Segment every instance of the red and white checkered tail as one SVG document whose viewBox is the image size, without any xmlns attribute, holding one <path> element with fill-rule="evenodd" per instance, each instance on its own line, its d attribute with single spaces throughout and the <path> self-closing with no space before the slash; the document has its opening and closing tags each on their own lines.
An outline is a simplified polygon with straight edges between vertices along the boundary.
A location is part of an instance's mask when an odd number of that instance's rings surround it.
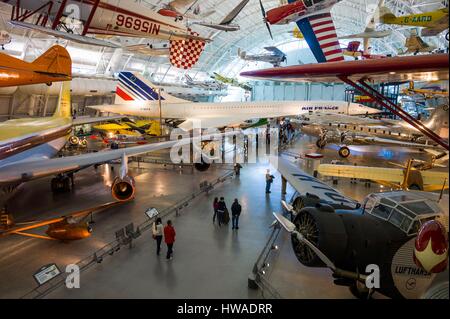
<svg viewBox="0 0 450 319">
<path fill-rule="evenodd" d="M 185 69 L 189 69 L 193 67 L 198 61 L 205 47 L 206 42 L 192 39 L 185 39 L 183 40 L 171 40 L 170 55 L 170 61 L 172 65 L 178 68 Z M 198 36 L 198 33 L 192 32 L 191 31 L 191 35 Z"/>
</svg>

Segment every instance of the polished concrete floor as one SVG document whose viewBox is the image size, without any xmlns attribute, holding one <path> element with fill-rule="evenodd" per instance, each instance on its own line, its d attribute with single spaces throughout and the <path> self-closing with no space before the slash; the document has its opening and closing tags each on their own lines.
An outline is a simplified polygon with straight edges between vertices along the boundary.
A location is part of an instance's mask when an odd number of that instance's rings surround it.
<svg viewBox="0 0 450 319">
<path fill-rule="evenodd" d="M 164 256 L 156 257 L 155 243 L 148 231 L 135 242 L 133 249 L 123 249 L 111 257 L 83 272 L 81 276 L 81 288 L 72 290 L 62 287 L 49 294 L 48 298 L 260 298 L 260 292 L 247 289 L 247 278 L 257 257 L 271 232 L 272 212 L 280 210 L 281 177 L 272 170 L 276 178 L 269 196 L 264 193 L 264 173 L 269 164 L 249 164 L 244 166 L 240 178 L 228 180 L 208 194 L 195 199 L 178 217 L 172 217 L 177 233 L 174 260 L 166 261 Z M 116 207 L 94 216 L 95 223 L 92 237 L 81 241 L 65 243 L 13 236 L 0 240 L 0 298 L 18 298 L 36 286 L 32 274 L 42 266 L 54 262 L 63 270 L 67 264 L 76 262 L 112 240 L 116 230 L 131 222 L 137 224 L 145 220 L 144 212 L 149 206 L 161 209 L 172 205 L 198 188 L 199 183 L 205 180 L 213 180 L 227 172 L 219 167 L 212 169 L 205 173 L 193 172 L 187 168 L 181 171 L 156 165 L 148 165 L 144 168 L 131 168 L 129 173 L 135 177 L 137 186 L 137 198 L 121 207 Z M 24 185 L 10 203 L 9 209 L 18 221 L 48 218 L 65 214 L 111 201 L 109 186 L 117 171 L 105 166 L 97 169 L 88 169 L 76 175 L 76 189 L 70 193 L 53 196 L 49 190 L 49 179 L 38 180 Z M 269 281 L 284 298 L 352 298 L 347 289 L 332 285 L 329 270 L 301 267 L 290 248 L 289 237 L 282 233 L 279 238 L 280 252 L 267 276 Z M 390 162 L 404 163 L 412 155 L 389 147 L 359 146 L 352 148 L 352 156 L 343 162 L 380 166 L 386 165 Z M 220 228 L 212 223 L 212 199 L 217 196 L 224 196 L 229 207 L 234 198 L 239 198 L 243 208 L 239 231 L 233 231 L 230 226 Z M 357 187 L 342 179 L 336 187 L 348 196 L 361 200 L 369 193 L 381 190 L 374 183 L 371 188 Z M 304 136 L 288 150 L 299 153 L 316 152 L 314 139 Z M 331 145 L 322 151 L 326 162 L 336 158 L 337 148 Z M 416 152 L 414 158 L 426 159 L 428 155 Z M 289 187 L 286 199 L 293 195 L 293 189 Z M 164 153 L 155 155 L 164 159 Z"/>
</svg>

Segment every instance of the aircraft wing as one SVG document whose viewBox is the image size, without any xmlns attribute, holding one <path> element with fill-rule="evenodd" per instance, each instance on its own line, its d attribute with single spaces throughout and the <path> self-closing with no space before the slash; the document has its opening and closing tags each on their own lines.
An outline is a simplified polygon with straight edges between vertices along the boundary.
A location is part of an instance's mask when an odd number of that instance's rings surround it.
<svg viewBox="0 0 450 319">
<path fill-rule="evenodd" d="M 16 27 L 33 31 L 35 31 L 52 36 L 76 42 L 82 44 L 92 45 L 105 47 L 116 48 L 120 48 L 120 45 L 109 41 L 96 39 L 91 37 L 83 36 L 55 30 L 48 28 L 25 22 L 11 20 L 9 23 Z"/>
<path fill-rule="evenodd" d="M 365 179 L 400 184 L 404 181 L 404 169 L 395 168 L 375 167 L 327 164 L 321 164 L 318 168 L 319 173 L 324 176 Z M 436 186 L 440 190 L 445 182 L 445 188 L 448 188 L 448 176 L 447 172 L 442 172 L 430 171 L 420 171 L 424 185 Z"/>
<path fill-rule="evenodd" d="M 223 25 L 224 25 L 232 23 L 234 19 L 235 19 L 248 3 L 250 1 L 248 0 L 243 0 L 219 23 Z"/>
<path fill-rule="evenodd" d="M 148 56 L 169 56 L 170 52 L 169 48 L 154 48 L 147 44 L 138 44 L 134 45 L 126 46 L 125 49 L 130 52 L 131 52 Z"/>
<path fill-rule="evenodd" d="M 299 194 L 306 195 L 307 193 L 315 195 L 325 202 L 332 205 L 345 205 L 351 208 L 356 208 L 358 203 L 352 199 L 345 196 L 323 182 L 313 177 L 294 165 L 292 162 L 282 157 L 271 158 L 272 165 L 275 166 L 280 173 Z"/>
<path fill-rule="evenodd" d="M 111 150 L 66 157 L 48 159 L 48 158 L 30 161 L 19 162 L 4 166 L 0 170 L 0 184 L 8 184 L 16 182 L 22 182 L 66 172 L 75 171 L 93 165 L 106 163 L 120 158 L 124 155 L 129 156 L 134 156 L 168 148 L 176 145 L 185 145 L 191 143 L 191 139 L 184 139 L 143 145 L 115 150 Z M 202 139 L 212 138 L 210 136 L 202 136 Z"/>
<path fill-rule="evenodd" d="M 368 136 L 355 136 L 354 140 L 364 143 L 371 144 L 377 144 L 392 145 L 412 148 L 425 149 L 432 148 L 430 149 L 435 149 L 440 148 L 439 146 L 422 144 L 420 143 L 409 142 L 405 141 L 392 139 L 382 138 L 366 135 Z"/>
<path fill-rule="evenodd" d="M 391 57 L 383 59 L 373 59 L 310 64 L 299 65 L 243 72 L 240 75 L 245 77 L 266 80 L 301 82 L 342 82 L 341 78 L 345 77 L 353 81 L 366 80 L 379 83 L 384 82 L 421 81 L 449 80 L 449 54 L 433 54 L 431 55 L 423 55 L 400 57 Z"/>
<path fill-rule="evenodd" d="M 90 124 L 118 120 L 125 118 L 126 118 L 126 116 L 122 116 L 118 115 L 118 116 L 98 117 L 78 117 L 72 120 L 72 124 L 73 126 L 77 126 L 86 124 Z"/>
<path fill-rule="evenodd" d="M 282 57 L 287 55 L 276 47 L 271 46 L 269 47 L 265 47 L 264 49 L 275 54 L 276 55 Z"/>
</svg>

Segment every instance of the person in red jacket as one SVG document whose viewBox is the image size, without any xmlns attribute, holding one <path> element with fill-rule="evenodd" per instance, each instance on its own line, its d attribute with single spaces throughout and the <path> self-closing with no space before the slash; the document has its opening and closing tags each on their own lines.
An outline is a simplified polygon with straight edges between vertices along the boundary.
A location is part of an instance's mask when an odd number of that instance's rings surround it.
<svg viewBox="0 0 450 319">
<path fill-rule="evenodd" d="M 167 223 L 167 224 L 164 228 L 164 234 L 165 242 L 167 245 L 168 251 L 167 249 L 167 254 L 166 259 L 168 260 L 174 258 L 172 257 L 173 251 L 173 245 L 175 241 L 175 239 L 176 233 L 171 221 L 172 220 L 168 220 Z"/>
</svg>

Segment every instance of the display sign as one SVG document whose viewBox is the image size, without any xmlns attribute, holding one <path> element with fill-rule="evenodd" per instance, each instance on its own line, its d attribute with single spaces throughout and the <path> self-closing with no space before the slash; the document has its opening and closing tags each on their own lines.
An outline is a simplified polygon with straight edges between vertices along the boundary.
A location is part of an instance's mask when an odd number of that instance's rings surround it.
<svg viewBox="0 0 450 319">
<path fill-rule="evenodd" d="M 145 213 L 148 217 L 150 219 L 151 219 L 158 215 L 159 213 L 156 208 L 150 208 L 148 209 L 147 209 Z"/>
<path fill-rule="evenodd" d="M 50 264 L 42 267 L 33 275 L 38 284 L 41 285 L 47 282 L 57 276 L 61 273 L 59 269 L 56 264 Z"/>
</svg>

